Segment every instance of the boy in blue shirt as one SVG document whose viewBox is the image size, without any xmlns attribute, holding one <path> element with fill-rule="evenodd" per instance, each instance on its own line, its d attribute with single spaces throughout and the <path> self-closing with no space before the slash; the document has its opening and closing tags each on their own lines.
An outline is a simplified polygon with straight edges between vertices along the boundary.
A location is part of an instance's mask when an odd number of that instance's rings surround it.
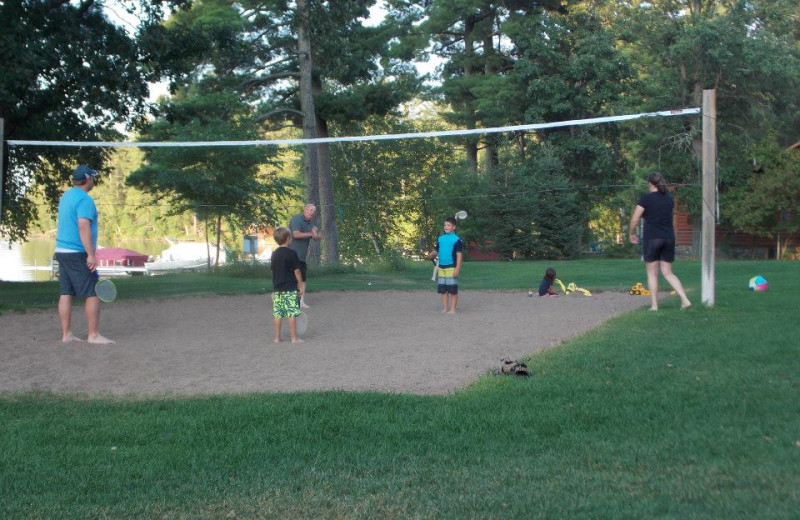
<svg viewBox="0 0 800 520">
<path fill-rule="evenodd" d="M 455 233 L 457 222 L 454 217 L 446 217 L 444 223 L 444 234 L 440 235 L 437 240 L 435 251 L 430 254 L 431 259 L 439 258 L 438 279 L 438 285 L 437 292 L 442 295 L 442 313 L 455 314 L 458 300 L 458 279 L 461 267 L 464 247 L 463 242 Z"/>
</svg>

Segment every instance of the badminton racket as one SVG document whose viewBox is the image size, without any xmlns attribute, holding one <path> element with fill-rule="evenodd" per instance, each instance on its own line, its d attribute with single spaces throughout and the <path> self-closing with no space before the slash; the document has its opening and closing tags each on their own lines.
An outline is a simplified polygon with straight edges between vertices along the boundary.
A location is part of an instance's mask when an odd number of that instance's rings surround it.
<svg viewBox="0 0 800 520">
<path fill-rule="evenodd" d="M 296 327 L 298 335 L 302 335 L 306 332 L 308 325 L 308 317 L 305 313 L 301 311 L 299 315 L 296 316 Z"/>
<path fill-rule="evenodd" d="M 95 292 L 98 298 L 102 301 L 108 303 L 113 302 L 116 298 L 117 294 L 117 290 L 115 284 L 109 279 L 103 279 L 98 281 L 95 285 Z"/>
</svg>

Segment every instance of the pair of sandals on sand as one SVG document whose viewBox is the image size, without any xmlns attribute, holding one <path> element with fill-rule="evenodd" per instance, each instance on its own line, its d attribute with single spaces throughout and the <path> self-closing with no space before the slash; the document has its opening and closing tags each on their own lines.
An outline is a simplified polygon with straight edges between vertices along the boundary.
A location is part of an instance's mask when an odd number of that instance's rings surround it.
<svg viewBox="0 0 800 520">
<path fill-rule="evenodd" d="M 497 373 L 500 375 L 506 375 L 529 376 L 532 374 L 526 364 L 522 363 L 519 363 L 508 358 L 505 358 L 501 360 L 500 368 Z"/>
</svg>

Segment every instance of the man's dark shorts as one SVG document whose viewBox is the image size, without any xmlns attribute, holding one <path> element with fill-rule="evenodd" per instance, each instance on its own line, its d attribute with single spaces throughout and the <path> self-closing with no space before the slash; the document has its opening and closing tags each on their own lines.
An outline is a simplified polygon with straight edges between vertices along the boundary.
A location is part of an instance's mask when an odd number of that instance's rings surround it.
<svg viewBox="0 0 800 520">
<path fill-rule="evenodd" d="M 98 279 L 98 274 L 89 270 L 86 264 L 87 257 L 87 253 L 55 253 L 55 258 L 59 265 L 60 295 L 70 295 L 85 298 L 96 296 L 95 289 L 95 285 Z"/>
<path fill-rule="evenodd" d="M 667 239 L 657 238 L 644 241 L 643 250 L 643 257 L 645 262 L 663 261 L 669 263 L 674 262 L 675 252 L 675 241 L 672 239 Z"/>
<path fill-rule="evenodd" d="M 300 260 L 299 265 L 300 263 L 301 278 L 304 283 L 307 279 L 306 275 L 307 271 L 307 263 Z"/>
</svg>

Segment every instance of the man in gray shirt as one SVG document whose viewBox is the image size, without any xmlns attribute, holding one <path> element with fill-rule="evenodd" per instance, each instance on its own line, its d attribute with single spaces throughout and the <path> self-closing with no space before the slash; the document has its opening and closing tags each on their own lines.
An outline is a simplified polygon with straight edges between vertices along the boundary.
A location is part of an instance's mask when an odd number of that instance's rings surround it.
<svg viewBox="0 0 800 520">
<path fill-rule="evenodd" d="M 301 296 L 300 307 L 305 309 L 310 307 L 303 301 L 306 293 L 307 265 L 306 261 L 309 243 L 311 239 L 318 240 L 323 236 L 313 221 L 317 210 L 313 203 L 307 203 L 304 207 L 303 212 L 292 217 L 290 221 L 289 228 L 292 233 L 292 240 L 289 247 L 296 252 L 300 261 L 300 267 L 302 278 Z"/>
</svg>

